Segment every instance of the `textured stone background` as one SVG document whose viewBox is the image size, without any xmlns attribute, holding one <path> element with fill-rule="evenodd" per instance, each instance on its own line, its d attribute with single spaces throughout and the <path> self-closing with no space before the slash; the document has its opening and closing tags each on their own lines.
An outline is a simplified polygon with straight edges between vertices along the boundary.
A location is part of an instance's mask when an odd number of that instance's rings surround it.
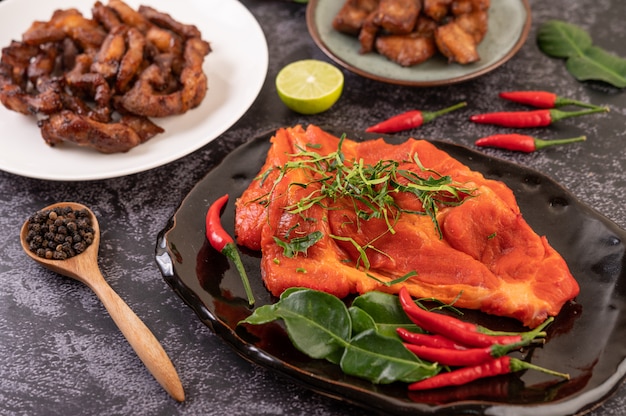
<svg viewBox="0 0 626 416">
<path fill-rule="evenodd" d="M 588 134 L 589 140 L 583 144 L 526 155 L 488 150 L 484 151 L 536 169 L 560 182 L 584 202 L 626 229 L 626 130 L 625 126 L 626 98 L 623 91 L 575 81 L 566 71 L 562 61 L 544 57 L 534 41 L 539 24 L 553 17 L 575 23 L 592 32 L 595 44 L 626 57 L 626 3 L 621 0 L 575 0 L 531 1 L 534 22 L 527 43 L 513 59 L 488 75 L 460 85 L 421 89 L 386 85 L 345 72 L 345 91 L 340 101 L 328 112 L 304 118 L 289 111 L 278 101 L 272 81 L 281 67 L 301 58 L 327 59 L 308 36 L 305 21 L 305 6 L 282 1 L 244 0 L 245 4 L 260 22 L 269 43 L 269 71 L 261 95 L 244 117 L 220 138 L 178 161 L 149 171 L 125 177 L 88 182 L 54 182 L 25 178 L 0 171 L 0 347 L 0 414 L 31 415 L 47 414 L 254 415 L 366 415 L 365 410 L 308 392 L 291 381 L 243 360 L 199 321 L 163 281 L 154 260 L 155 238 L 186 194 L 218 160 L 240 144 L 269 129 L 300 123 L 344 126 L 355 130 L 409 108 L 436 109 L 465 99 L 471 105 L 453 117 L 447 117 L 424 126 L 414 134 L 469 145 L 478 137 L 496 130 L 486 126 L 471 125 L 466 120 L 470 113 L 492 111 L 498 91 L 506 89 L 547 89 L 566 96 L 611 106 L 610 114 L 560 123 L 551 128 L 527 132 L 549 138 Z M 94 295 L 85 286 L 42 269 L 23 254 L 18 241 L 19 226 L 32 211 L 61 200 L 79 201 L 93 208 L 103 229 L 99 263 L 108 281 L 160 339 L 178 370 L 186 390 L 187 401 L 180 405 L 171 400 L 144 368 Z M 626 388 L 622 387 L 618 394 L 591 415 L 626 415 Z M 1 132 L 2 152 L 10 152 L 12 138 Z"/>
</svg>

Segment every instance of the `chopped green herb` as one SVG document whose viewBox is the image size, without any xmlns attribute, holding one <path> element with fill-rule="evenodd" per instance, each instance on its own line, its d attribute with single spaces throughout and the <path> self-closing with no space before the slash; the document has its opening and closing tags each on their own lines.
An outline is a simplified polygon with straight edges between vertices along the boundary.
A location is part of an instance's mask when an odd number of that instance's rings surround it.
<svg viewBox="0 0 626 416">
<path fill-rule="evenodd" d="M 283 255 L 290 258 L 294 257 L 296 254 L 301 253 L 306 254 L 309 247 L 313 246 L 316 243 L 323 237 L 322 231 L 314 231 L 314 232 L 305 236 L 301 237 L 292 238 L 287 241 L 284 241 L 274 236 L 274 240 L 279 247 L 283 248 Z"/>
<path fill-rule="evenodd" d="M 368 274 L 366 275 L 370 278 L 387 287 L 391 286 L 395 284 L 401 283 L 409 279 L 409 278 L 417 275 L 417 272 L 413 271 L 411 271 L 400 277 L 389 281 L 384 281 L 379 279 L 372 275 Z"/>
<path fill-rule="evenodd" d="M 329 199 L 334 202 L 343 198 L 350 200 L 358 219 L 366 221 L 373 218 L 381 218 L 386 221 L 389 232 L 395 233 L 393 226 L 403 212 L 426 215 L 431 218 L 441 238 L 441 232 L 436 216 L 440 207 L 460 205 L 466 197 L 474 195 L 475 189 L 455 182 L 448 176 L 442 176 L 434 170 L 424 167 L 416 153 L 409 162 L 414 163 L 421 172 L 429 173 L 429 177 L 423 178 L 414 171 L 405 169 L 399 169 L 400 162 L 392 160 L 381 160 L 374 165 L 366 165 L 362 159 L 347 161 L 342 150 L 345 135 L 341 136 L 337 151 L 324 155 L 302 149 L 293 155 L 293 159 L 280 168 L 280 174 L 274 183 L 280 182 L 288 172 L 295 169 L 305 170 L 311 179 L 309 183 L 294 183 L 290 186 L 299 186 L 307 190 L 313 184 L 317 185 L 309 194 L 296 203 L 285 208 L 290 214 L 302 214 L 316 204 L 324 205 L 324 200 Z M 413 193 L 422 203 L 423 211 L 418 212 L 404 210 L 396 205 L 393 195 L 401 192 Z M 264 172 L 260 178 L 266 178 L 269 172 Z"/>
<path fill-rule="evenodd" d="M 476 189 L 454 181 L 450 176 L 444 176 L 422 164 L 417 154 L 407 155 L 407 160 L 380 160 L 372 165 L 365 163 L 363 159 L 355 159 L 347 160 L 342 148 L 347 136 L 343 135 L 339 139 L 337 150 L 324 155 L 310 149 L 315 147 L 307 144 L 304 148 L 299 148 L 283 166 L 273 167 L 262 173 L 257 179 L 262 181 L 267 180 L 271 172 L 277 173 L 269 193 L 260 197 L 255 202 L 267 204 L 272 198 L 277 185 L 292 171 L 300 170 L 308 180 L 288 184 L 310 191 L 296 202 L 283 208 L 290 214 L 300 215 L 303 221 L 312 221 L 307 214 L 308 210 L 317 205 L 331 209 L 338 200 L 354 209 L 356 226 L 360 228 L 360 222 L 378 218 L 386 222 L 386 230 L 364 245 L 349 237 L 330 235 L 330 238 L 352 244 L 358 253 L 358 258 L 355 263 L 357 268 L 370 269 L 370 263 L 366 253 L 368 249 L 387 255 L 374 245 L 377 240 L 388 233 L 392 234 L 396 232 L 394 228 L 402 214 L 427 215 L 431 220 L 440 238 L 444 238 L 437 219 L 438 212 L 442 208 L 460 205 L 466 198 L 474 196 Z M 299 253 L 306 253 L 308 249 L 322 238 L 321 232 L 317 231 L 307 236 L 289 238 L 294 225 L 283 238 L 274 237 L 274 241 L 282 248 L 286 257 L 293 257 Z M 415 196 L 421 204 L 422 210 L 408 210 L 397 205 L 394 198 L 400 193 L 407 193 Z"/>
</svg>

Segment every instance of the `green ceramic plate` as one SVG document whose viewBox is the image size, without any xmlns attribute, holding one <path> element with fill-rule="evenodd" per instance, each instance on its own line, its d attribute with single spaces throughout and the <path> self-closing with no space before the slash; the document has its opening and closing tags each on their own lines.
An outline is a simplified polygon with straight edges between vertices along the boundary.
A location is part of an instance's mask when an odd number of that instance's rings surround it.
<svg viewBox="0 0 626 416">
<path fill-rule="evenodd" d="M 307 9 L 307 25 L 310 34 L 318 46 L 332 59 L 347 69 L 362 76 L 388 83 L 413 86 L 433 86 L 451 84 L 469 80 L 489 72 L 506 62 L 521 48 L 527 38 L 531 24 L 531 11 L 527 0 L 493 0 L 489 10 L 488 31 L 484 39 L 478 47 L 478 52 L 481 57 L 479 62 L 467 65 L 449 64 L 443 56 L 436 56 L 421 64 L 411 67 L 403 67 L 376 53 L 360 54 L 358 39 L 338 32 L 332 28 L 332 20 L 343 5 L 344 0 L 310 0 Z"/>
</svg>

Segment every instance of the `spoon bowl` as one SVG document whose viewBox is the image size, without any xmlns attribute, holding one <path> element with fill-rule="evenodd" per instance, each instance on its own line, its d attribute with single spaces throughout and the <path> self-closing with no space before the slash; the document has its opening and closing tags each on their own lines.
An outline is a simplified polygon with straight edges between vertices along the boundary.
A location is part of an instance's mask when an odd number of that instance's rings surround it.
<svg viewBox="0 0 626 416">
<path fill-rule="evenodd" d="M 87 272 L 92 272 L 94 267 L 97 268 L 99 246 L 100 240 L 100 231 L 99 224 L 96 217 L 92 211 L 82 204 L 70 202 L 61 202 L 43 208 L 39 211 L 49 210 L 62 207 L 70 207 L 75 211 L 85 209 L 89 212 L 91 223 L 93 230 L 93 241 L 83 252 L 78 255 L 62 260 L 47 259 L 39 256 L 30 250 L 29 245 L 26 239 L 28 232 L 28 219 L 22 226 L 20 234 L 20 240 L 22 247 L 28 256 L 45 267 L 59 274 L 76 279 L 90 286 L 91 280 Z"/>
<path fill-rule="evenodd" d="M 41 211 L 53 209 L 59 207 L 69 207 L 76 211 L 84 209 L 88 211 L 94 232 L 92 243 L 81 253 L 63 260 L 48 259 L 40 257 L 35 253 L 31 251 L 27 240 L 29 219 L 23 224 L 20 234 L 20 240 L 22 247 L 28 256 L 48 269 L 62 275 L 76 279 L 91 288 L 101 301 L 116 324 L 147 368 L 164 389 L 176 400 L 182 402 L 185 398 L 182 384 L 172 363 L 160 343 L 150 330 L 106 282 L 98 267 L 98 255 L 100 239 L 100 228 L 95 214 L 88 208 L 82 204 L 71 202 L 60 202 L 41 209 Z"/>
</svg>

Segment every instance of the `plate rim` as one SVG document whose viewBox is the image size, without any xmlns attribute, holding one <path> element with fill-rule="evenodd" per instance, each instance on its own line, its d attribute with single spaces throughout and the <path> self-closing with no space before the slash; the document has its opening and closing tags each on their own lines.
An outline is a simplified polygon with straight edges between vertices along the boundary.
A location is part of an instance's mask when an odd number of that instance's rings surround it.
<svg viewBox="0 0 626 416">
<path fill-rule="evenodd" d="M 350 71 L 361 76 L 377 81 L 397 85 L 416 87 L 432 87 L 457 84 L 477 78 L 501 66 L 508 61 L 519 51 L 526 41 L 530 33 L 532 22 L 532 17 L 531 8 L 528 0 L 519 0 L 524 7 L 526 14 L 526 18 L 520 34 L 516 42 L 513 46 L 506 54 L 496 61 L 489 65 L 475 71 L 462 75 L 446 79 L 427 81 L 417 81 L 406 79 L 399 79 L 375 74 L 365 69 L 352 65 L 343 58 L 335 53 L 330 46 L 323 41 L 315 18 L 315 12 L 320 0 L 309 0 L 306 11 L 306 21 L 308 30 L 310 35 L 318 47 L 330 58 L 338 64 Z"/>
</svg>

